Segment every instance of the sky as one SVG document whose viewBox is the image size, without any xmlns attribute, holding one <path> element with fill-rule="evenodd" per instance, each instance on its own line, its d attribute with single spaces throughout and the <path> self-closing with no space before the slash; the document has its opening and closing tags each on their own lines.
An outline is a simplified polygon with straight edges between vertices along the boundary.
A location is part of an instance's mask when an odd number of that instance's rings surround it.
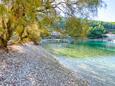
<svg viewBox="0 0 115 86">
<path fill-rule="evenodd" d="M 93 19 L 98 20 L 111 22 L 115 22 L 115 0 L 104 0 L 107 5 L 107 7 L 105 8 L 99 8 L 98 11 L 98 16 Z"/>
</svg>

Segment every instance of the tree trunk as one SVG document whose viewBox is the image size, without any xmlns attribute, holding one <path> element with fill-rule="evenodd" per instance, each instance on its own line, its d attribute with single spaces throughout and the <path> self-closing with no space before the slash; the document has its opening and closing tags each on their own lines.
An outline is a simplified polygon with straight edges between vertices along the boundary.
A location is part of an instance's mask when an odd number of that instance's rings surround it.
<svg viewBox="0 0 115 86">
<path fill-rule="evenodd" d="M 8 52 L 7 41 L 3 40 L 5 39 L 0 39 L 1 42 L 0 47 L 1 48 L 5 50 L 7 52 Z"/>
<path fill-rule="evenodd" d="M 5 32 L 0 36 L 0 40 L 1 42 L 0 46 L 4 48 L 2 49 L 5 49 L 8 53 L 8 47 L 7 49 L 8 43 L 8 42 L 10 39 L 12 35 L 11 21 L 10 18 L 6 24 L 4 17 L 3 19 L 2 17 L 2 28 L 3 28 Z"/>
</svg>

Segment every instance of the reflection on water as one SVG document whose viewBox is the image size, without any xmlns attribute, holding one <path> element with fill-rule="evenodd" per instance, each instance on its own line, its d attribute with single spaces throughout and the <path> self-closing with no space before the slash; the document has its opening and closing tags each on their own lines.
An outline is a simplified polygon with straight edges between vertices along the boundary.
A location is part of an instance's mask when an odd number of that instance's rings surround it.
<svg viewBox="0 0 115 86">
<path fill-rule="evenodd" d="M 82 42 L 79 42 L 75 44 L 60 43 L 51 44 L 47 44 L 47 46 L 45 43 L 45 47 L 51 50 L 51 52 L 56 54 L 57 55 L 72 57 L 77 58 L 81 58 L 79 57 L 83 58 L 96 57 L 111 56 L 115 55 L 115 44 L 111 42 L 97 41 L 86 41 Z"/>
<path fill-rule="evenodd" d="M 97 41 L 87 41 L 85 42 L 78 42 L 78 43 L 73 45 L 71 44 L 57 43 L 59 44 L 48 44 L 46 48 L 48 48 L 52 53 L 52 49 L 55 55 L 56 54 L 57 55 L 57 59 L 65 66 L 72 70 L 81 75 L 80 77 L 85 79 L 89 81 L 90 86 L 115 86 L 115 43 L 111 42 Z M 82 57 L 84 58 L 81 58 Z M 86 57 L 88 58 L 85 58 Z"/>
</svg>

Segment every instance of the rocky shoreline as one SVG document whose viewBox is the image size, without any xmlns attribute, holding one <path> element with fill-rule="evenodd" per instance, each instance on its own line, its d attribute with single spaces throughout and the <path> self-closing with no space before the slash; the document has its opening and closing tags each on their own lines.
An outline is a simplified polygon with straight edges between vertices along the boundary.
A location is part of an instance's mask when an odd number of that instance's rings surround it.
<svg viewBox="0 0 115 86">
<path fill-rule="evenodd" d="M 84 81 L 82 80 L 78 77 L 73 72 L 66 68 L 62 65 L 49 53 L 43 48 L 41 46 L 37 46 L 30 44 L 26 44 L 24 45 L 16 45 L 10 46 L 10 50 L 9 53 L 7 53 L 2 50 L 0 50 L 0 86 L 88 86 L 88 85 L 87 81 Z"/>
</svg>

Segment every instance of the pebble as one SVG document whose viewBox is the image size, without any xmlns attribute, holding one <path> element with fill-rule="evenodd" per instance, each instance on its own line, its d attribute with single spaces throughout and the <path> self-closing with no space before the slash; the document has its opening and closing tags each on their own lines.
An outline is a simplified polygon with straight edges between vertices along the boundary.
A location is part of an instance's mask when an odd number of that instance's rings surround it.
<svg viewBox="0 0 115 86">
<path fill-rule="evenodd" d="M 86 82 L 84 84 L 84 81 L 78 78 L 77 79 L 77 74 L 75 78 L 75 76 L 71 71 L 64 67 L 44 49 L 42 47 L 38 46 L 31 45 L 29 44 L 30 45 L 16 46 L 11 46 L 11 49 L 12 47 L 14 51 L 10 51 L 9 53 L 5 53 L 5 52 L 1 50 L 0 53 L 0 86 L 88 86 Z"/>
</svg>

